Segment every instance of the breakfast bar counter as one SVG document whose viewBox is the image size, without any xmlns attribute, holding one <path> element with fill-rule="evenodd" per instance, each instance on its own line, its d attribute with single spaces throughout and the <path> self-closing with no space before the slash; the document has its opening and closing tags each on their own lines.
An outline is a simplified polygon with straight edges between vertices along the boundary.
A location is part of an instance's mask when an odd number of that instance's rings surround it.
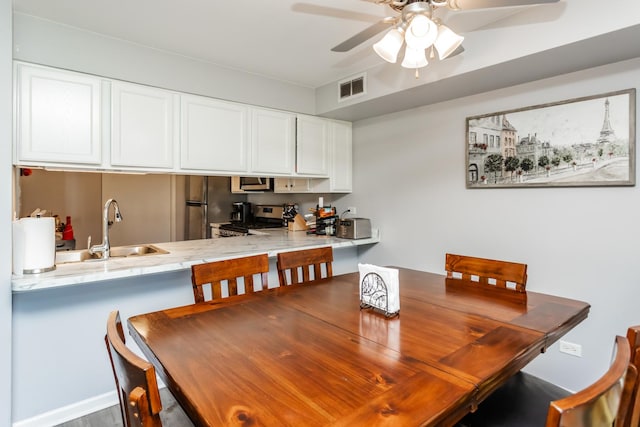
<svg viewBox="0 0 640 427">
<path fill-rule="evenodd" d="M 152 244 L 168 253 L 122 257 L 113 257 L 106 261 L 96 260 L 60 264 L 51 272 L 29 275 L 12 275 L 12 289 L 14 293 L 85 284 L 94 282 L 187 270 L 194 264 L 267 253 L 270 258 L 276 257 L 277 253 L 293 250 L 307 249 L 325 246 L 331 246 L 335 249 L 373 244 L 380 241 L 378 230 L 374 230 L 371 238 L 353 240 L 334 237 L 309 234 L 303 231 L 289 231 L 285 229 L 268 229 L 249 236 L 195 240 Z"/>
</svg>

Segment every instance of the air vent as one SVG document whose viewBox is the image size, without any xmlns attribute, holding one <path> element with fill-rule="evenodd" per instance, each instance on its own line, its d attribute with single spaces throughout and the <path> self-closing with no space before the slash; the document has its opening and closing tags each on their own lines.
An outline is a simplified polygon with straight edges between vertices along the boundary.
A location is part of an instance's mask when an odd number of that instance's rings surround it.
<svg viewBox="0 0 640 427">
<path fill-rule="evenodd" d="M 362 95 L 366 93 L 365 86 L 365 75 L 362 75 L 355 78 L 340 82 L 339 85 L 339 101 L 341 101 L 355 96 Z"/>
</svg>

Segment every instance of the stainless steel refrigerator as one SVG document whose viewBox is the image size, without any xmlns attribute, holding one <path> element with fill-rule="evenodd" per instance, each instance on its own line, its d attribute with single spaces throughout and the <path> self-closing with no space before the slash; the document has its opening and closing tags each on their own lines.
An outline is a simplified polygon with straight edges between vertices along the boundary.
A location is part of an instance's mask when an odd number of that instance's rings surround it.
<svg viewBox="0 0 640 427">
<path fill-rule="evenodd" d="M 210 223 L 229 223 L 233 202 L 246 201 L 246 195 L 236 194 L 231 193 L 231 181 L 229 177 L 186 176 L 185 181 L 186 185 L 185 194 L 186 198 L 185 227 L 185 240 L 203 239 L 211 237 Z"/>
</svg>

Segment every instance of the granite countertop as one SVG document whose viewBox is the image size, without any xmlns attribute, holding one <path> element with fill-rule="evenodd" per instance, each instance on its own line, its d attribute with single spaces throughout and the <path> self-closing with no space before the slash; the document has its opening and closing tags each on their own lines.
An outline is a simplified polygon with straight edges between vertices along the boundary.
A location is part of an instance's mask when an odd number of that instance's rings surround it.
<svg viewBox="0 0 640 427">
<path fill-rule="evenodd" d="M 270 257 L 274 257 L 280 252 L 326 246 L 331 245 L 334 249 L 376 243 L 380 241 L 378 230 L 373 230 L 373 237 L 365 239 L 351 240 L 328 236 L 309 235 L 302 231 L 289 231 L 285 229 L 262 230 L 257 234 L 247 236 L 160 243 L 152 243 L 155 246 L 170 253 L 164 254 L 111 258 L 106 261 L 89 261 L 57 265 L 54 271 L 39 274 L 12 276 L 12 292 L 23 292 L 109 280 L 190 269 L 195 264 L 265 253 Z"/>
</svg>

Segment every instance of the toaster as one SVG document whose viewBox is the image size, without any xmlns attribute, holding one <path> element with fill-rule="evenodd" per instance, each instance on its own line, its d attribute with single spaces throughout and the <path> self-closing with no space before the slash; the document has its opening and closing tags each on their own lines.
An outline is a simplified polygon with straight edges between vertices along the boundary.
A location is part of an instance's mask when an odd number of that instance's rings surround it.
<svg viewBox="0 0 640 427">
<path fill-rule="evenodd" d="M 337 231 L 336 236 L 340 238 L 353 239 L 371 238 L 371 229 L 370 220 L 366 218 L 347 218 L 340 220 Z"/>
</svg>

